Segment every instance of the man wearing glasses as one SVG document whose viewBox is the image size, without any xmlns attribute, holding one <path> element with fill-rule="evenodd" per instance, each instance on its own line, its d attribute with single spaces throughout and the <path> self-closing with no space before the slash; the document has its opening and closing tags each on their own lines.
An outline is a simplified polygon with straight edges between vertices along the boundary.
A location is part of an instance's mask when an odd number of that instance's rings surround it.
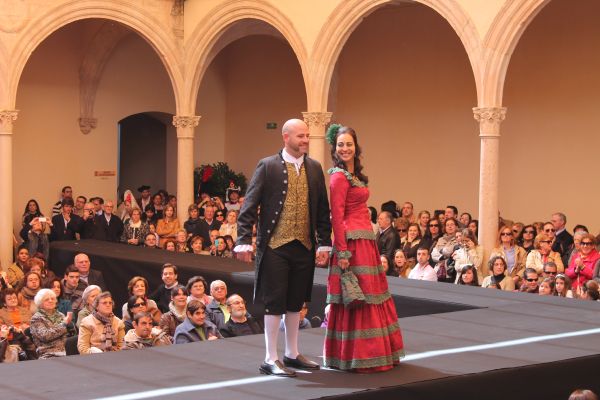
<svg viewBox="0 0 600 400">
<path fill-rule="evenodd" d="M 573 245 L 574 241 L 573 237 L 566 229 L 566 217 L 563 213 L 557 212 L 552 215 L 551 220 L 553 227 L 555 230 L 555 240 L 552 247 L 552 250 L 561 254 L 561 257 L 564 265 L 568 265 L 568 255 L 569 251 Z"/>
<path fill-rule="evenodd" d="M 552 278 L 554 279 L 558 273 L 558 268 L 555 262 L 549 261 L 544 264 L 543 269 L 543 273 L 542 278 Z"/>
</svg>

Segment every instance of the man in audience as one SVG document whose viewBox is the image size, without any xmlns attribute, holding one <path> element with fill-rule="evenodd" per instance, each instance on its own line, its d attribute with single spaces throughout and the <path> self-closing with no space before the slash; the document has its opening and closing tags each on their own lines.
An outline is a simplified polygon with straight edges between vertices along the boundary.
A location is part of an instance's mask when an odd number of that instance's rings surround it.
<svg viewBox="0 0 600 400">
<path fill-rule="evenodd" d="M 400 247 L 400 241 L 398 233 L 392 225 L 392 215 L 387 211 L 383 211 L 379 214 L 378 219 L 379 231 L 376 236 L 376 241 L 380 254 L 386 257 L 388 261 L 388 265 L 393 265 L 394 255 L 395 250 Z"/>
<path fill-rule="evenodd" d="M 225 208 L 229 211 L 231 210 L 235 210 L 239 211 L 241 209 L 241 205 L 239 201 L 240 197 L 240 194 L 238 190 L 229 190 L 228 193 L 228 200 L 225 204 Z"/>
<path fill-rule="evenodd" d="M 77 197 L 75 201 L 75 205 L 73 210 L 73 214 L 80 216 L 78 217 L 83 217 L 84 213 L 84 207 L 87 202 L 87 198 L 84 196 L 77 196 Z"/>
<path fill-rule="evenodd" d="M 150 204 L 151 204 L 151 193 L 150 191 L 151 187 L 147 185 L 143 185 L 137 188 L 137 190 L 141 193 L 141 197 L 137 199 L 137 201 L 142 210 L 145 210 L 146 206 Z"/>
<path fill-rule="evenodd" d="M 173 340 L 174 344 L 180 344 L 203 341 L 220 339 L 222 336 L 216 326 L 207 318 L 206 311 L 206 306 L 200 300 L 192 300 L 188 303 L 185 320 L 176 328 Z"/>
<path fill-rule="evenodd" d="M 105 202 L 103 209 L 103 215 L 96 216 L 95 223 L 94 239 L 118 243 L 124 229 L 123 223 L 120 218 L 113 214 L 114 203 L 111 199 Z"/>
<path fill-rule="evenodd" d="M 414 223 L 416 222 L 416 218 L 414 214 L 414 207 L 412 203 L 408 201 L 406 202 L 404 202 L 404 203 L 401 210 L 401 217 L 408 219 L 410 223 Z"/>
<path fill-rule="evenodd" d="M 103 198 L 99 197 L 94 197 L 89 200 L 94 204 L 95 215 L 102 215 L 103 212 L 102 207 L 104 203 L 104 202 Z"/>
<path fill-rule="evenodd" d="M 162 266 L 161 277 L 163 282 L 150 296 L 151 299 L 155 301 L 158 307 L 163 314 L 169 311 L 169 304 L 171 300 L 171 289 L 172 289 L 179 284 L 177 280 L 178 276 L 177 272 L 177 268 L 174 264 L 166 263 Z"/>
<path fill-rule="evenodd" d="M 538 284 L 539 278 L 538 274 L 535 269 L 531 268 L 526 268 L 523 274 L 524 279 L 520 289 L 521 292 L 532 293 L 538 293 L 539 289 L 539 285 Z"/>
<path fill-rule="evenodd" d="M 63 204 L 62 205 L 63 200 L 67 199 L 73 200 L 73 191 L 71 186 L 66 186 L 62 188 L 61 193 L 61 199 L 54 204 L 52 210 L 52 217 L 59 215 L 61 212 Z"/>
<path fill-rule="evenodd" d="M 74 205 L 73 199 L 68 197 L 62 200 L 62 206 L 61 213 L 52 217 L 50 240 L 52 241 L 71 240 L 76 240 L 76 233 L 80 232 L 82 221 L 80 217 L 71 213 Z"/>
<path fill-rule="evenodd" d="M 448 205 L 445 210 L 444 213 L 444 221 L 451 218 L 458 220 L 458 208 L 452 205 Z"/>
<path fill-rule="evenodd" d="M 552 250 L 561 254 L 563 265 L 568 266 L 568 254 L 574 242 L 573 236 L 566 230 L 566 226 L 567 218 L 565 214 L 558 212 L 551 215 L 551 220 L 552 224 L 555 229 L 555 240 L 552 246 Z"/>
<path fill-rule="evenodd" d="M 84 253 L 80 253 L 75 256 L 74 260 L 74 264 L 80 273 L 80 279 L 88 285 L 95 285 L 99 286 L 102 290 L 106 290 L 107 287 L 104 280 L 102 272 L 91 268 L 91 264 L 88 256 Z"/>
<path fill-rule="evenodd" d="M 82 299 L 83 292 L 88 285 L 86 282 L 80 279 L 80 273 L 78 269 L 75 265 L 72 264 L 67 266 L 62 284 L 63 288 L 62 293 L 62 298 L 67 300 L 71 303 L 71 307 L 73 311 L 74 318 L 76 318 L 79 312 L 84 306 Z"/>
<path fill-rule="evenodd" d="M 80 235 L 80 239 L 89 239 L 93 238 L 95 231 L 95 217 L 96 217 L 94 204 L 91 202 L 89 202 L 84 205 Z"/>
<path fill-rule="evenodd" d="M 217 233 L 221 226 L 221 222 L 220 222 L 214 218 L 216 207 L 213 202 L 208 202 L 204 210 L 204 218 L 200 224 L 199 223 L 200 229 L 199 235 L 203 236 L 205 248 L 210 248 L 211 245 L 214 245 L 214 240 L 211 241 L 210 232 L 216 229 Z"/>
<path fill-rule="evenodd" d="M 235 293 L 227 298 L 226 303 L 227 308 L 230 314 L 230 319 L 225 324 L 224 328 L 219 330 L 224 337 L 233 337 L 264 333 L 263 330 L 255 319 L 247 312 L 245 299 Z"/>
<path fill-rule="evenodd" d="M 437 281 L 437 276 L 433 268 L 429 264 L 429 248 L 419 248 L 417 251 L 417 263 L 410 273 L 407 279 L 412 279 L 432 281 Z"/>
<path fill-rule="evenodd" d="M 123 350 L 134 349 L 141 349 L 158 346 L 168 345 L 172 344 L 169 336 L 158 327 L 153 328 L 153 320 L 152 315 L 148 312 L 139 312 L 134 315 L 132 320 L 133 328 L 127 332 L 124 338 Z"/>
<path fill-rule="evenodd" d="M 216 280 L 211 282 L 210 289 L 212 298 L 214 300 L 207 305 L 207 310 L 208 316 L 211 321 L 219 330 L 224 329 L 226 324 L 230 318 L 230 311 L 226 304 L 227 296 L 227 287 L 224 281 Z"/>
<path fill-rule="evenodd" d="M 550 278 L 555 279 L 558 273 L 558 268 L 556 264 L 552 261 L 549 261 L 543 264 L 542 277 L 539 279 Z"/>
</svg>

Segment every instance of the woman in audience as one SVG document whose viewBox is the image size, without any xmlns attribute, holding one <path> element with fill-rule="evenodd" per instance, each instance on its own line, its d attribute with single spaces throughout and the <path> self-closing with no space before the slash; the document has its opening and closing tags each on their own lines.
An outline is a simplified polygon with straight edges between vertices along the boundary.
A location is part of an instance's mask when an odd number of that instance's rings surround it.
<svg viewBox="0 0 600 400">
<path fill-rule="evenodd" d="M 178 251 L 177 250 L 177 242 L 173 239 L 172 238 L 165 241 L 163 241 L 163 243 L 162 248 L 167 251 L 174 252 Z"/>
<path fill-rule="evenodd" d="M 167 205 L 164 209 L 164 218 L 160 219 L 156 227 L 156 233 L 159 235 L 160 241 L 165 240 L 169 238 L 175 238 L 177 231 L 181 229 L 180 224 L 178 219 L 174 217 L 174 209 L 172 205 Z"/>
<path fill-rule="evenodd" d="M 148 300 L 144 296 L 134 295 L 129 297 L 128 301 L 125 304 L 127 315 L 130 316 L 128 319 L 123 318 L 123 322 L 125 327 L 125 332 L 127 332 L 131 329 L 133 329 L 133 318 L 137 313 L 144 312 L 144 313 L 148 312 Z M 158 323 L 153 319 L 153 325 L 157 327 Z"/>
<path fill-rule="evenodd" d="M 427 230 L 421 242 L 421 247 L 425 247 L 429 248 L 429 255 L 433 250 L 433 249 L 437 244 L 437 242 L 441 236 L 441 225 L 440 221 L 436 218 L 429 219 Z M 430 262 L 433 263 L 432 259 Z"/>
<path fill-rule="evenodd" d="M 57 301 L 55 293 L 49 289 L 42 289 L 35 295 L 35 303 L 38 310 L 31 318 L 30 331 L 40 359 L 44 359 L 62 356 L 66 356 L 65 345 L 68 332 L 68 326 L 71 322 L 72 316 L 72 312 L 65 316 L 56 309 Z"/>
<path fill-rule="evenodd" d="M 152 223 L 155 227 L 158 220 L 158 216 L 157 215 L 153 204 L 147 204 L 145 208 L 142 217 L 142 221 L 148 224 L 149 227 Z"/>
<path fill-rule="evenodd" d="M 197 300 L 202 302 L 207 306 L 213 301 L 213 297 L 206 294 L 207 288 L 209 287 L 206 280 L 201 276 L 194 276 L 187 281 L 186 290 L 189 294 L 187 301 Z"/>
<path fill-rule="evenodd" d="M 225 215 L 226 209 L 222 210 L 215 210 L 214 218 L 220 223 L 222 224 L 225 223 Z"/>
<path fill-rule="evenodd" d="M 479 287 L 479 282 L 478 284 L 479 279 L 477 270 L 474 265 L 469 264 L 462 266 L 462 269 L 458 275 L 458 280 L 457 278 L 456 284 L 461 285 L 474 286 Z"/>
<path fill-rule="evenodd" d="M 177 218 L 177 197 L 174 195 L 168 195 L 166 205 L 170 205 L 173 207 L 174 211 L 174 218 Z"/>
<path fill-rule="evenodd" d="M 437 244 L 433 248 L 431 255 L 431 257 L 438 267 L 440 263 L 449 259 L 457 248 L 458 243 L 456 238 L 456 234 L 458 227 L 458 222 L 453 218 L 445 219 L 444 225 L 445 235 L 438 239 Z"/>
<path fill-rule="evenodd" d="M 181 252 L 186 253 L 190 252 L 191 249 L 188 245 L 188 234 L 186 230 L 184 229 L 180 229 L 176 234 L 176 252 Z"/>
<path fill-rule="evenodd" d="M 523 282 L 519 290 L 520 292 L 533 293 L 538 293 L 539 289 L 538 280 L 539 282 L 539 275 L 534 268 L 526 268 L 524 272 L 523 278 Z"/>
<path fill-rule="evenodd" d="M 531 268 L 535 269 L 539 276 L 542 272 L 544 263 L 552 260 L 557 266 L 557 272 L 561 273 L 565 270 L 559 253 L 552 251 L 552 243 L 553 239 L 548 233 L 543 233 L 536 236 L 534 243 L 535 249 L 529 252 L 526 261 L 526 268 Z"/>
<path fill-rule="evenodd" d="M 72 312 L 72 306 L 71 302 L 67 299 L 63 297 L 63 290 L 60 278 L 55 277 L 46 284 L 45 288 L 51 289 L 55 293 L 57 301 L 57 310 L 66 316 L 68 312 Z"/>
<path fill-rule="evenodd" d="M 96 298 L 94 304 L 94 311 L 81 321 L 77 346 L 80 354 L 89 354 L 113 351 L 119 351 L 123 345 L 123 339 L 125 335 L 124 325 L 122 321 L 113 314 L 113 309 L 114 303 L 110 292 L 102 292 Z"/>
<path fill-rule="evenodd" d="M 473 221 L 472 219 L 468 226 L 468 229 L 472 232 L 475 237 L 478 237 L 478 220 L 474 219 Z"/>
<path fill-rule="evenodd" d="M 589 280 L 584 283 L 580 287 L 578 298 L 584 300 L 598 301 L 600 298 L 600 286 L 597 282 L 593 280 Z"/>
<path fill-rule="evenodd" d="M 233 250 L 235 247 L 235 242 L 232 237 L 231 235 L 225 235 L 223 236 L 227 245 L 227 249 L 233 254 Z"/>
<path fill-rule="evenodd" d="M 231 210 L 227 212 L 226 217 L 225 223 L 222 224 L 219 230 L 219 234 L 222 236 L 230 235 L 232 237 L 234 242 L 237 240 L 237 222 L 238 212 L 235 210 Z"/>
<path fill-rule="evenodd" d="M 384 272 L 385 273 L 387 274 L 390 268 L 389 265 L 389 261 L 388 261 L 386 256 L 382 255 L 380 257 L 380 262 Z"/>
<path fill-rule="evenodd" d="M 89 315 L 94 311 L 93 305 L 96 298 L 101 292 L 101 288 L 96 285 L 88 285 L 85 289 L 82 295 L 82 301 L 83 307 L 78 313 L 76 325 L 79 330 L 79 328 L 82 320 Z"/>
<path fill-rule="evenodd" d="M 45 233 L 46 223 L 42 223 L 38 217 L 35 217 L 27 227 L 26 232 L 22 232 L 30 255 L 34 254 L 39 253 L 43 255 L 45 260 L 47 260 L 49 256 L 49 251 L 50 247 L 48 234 Z"/>
<path fill-rule="evenodd" d="M 488 263 L 488 268 L 492 273 L 484 278 L 481 286 L 485 288 L 491 288 L 498 289 L 506 291 L 514 291 L 515 287 L 513 279 L 507 276 L 506 275 L 507 265 L 505 261 L 502 257 L 497 256 L 490 259 Z"/>
<path fill-rule="evenodd" d="M 580 245 L 582 237 L 589 232 L 585 231 L 578 231 L 574 233 L 573 238 L 573 244 L 569 250 L 567 258 L 568 262 L 566 267 L 570 266 L 573 259 L 575 255 L 576 256 L 580 250 Z M 596 241 L 597 243 L 597 238 Z"/>
<path fill-rule="evenodd" d="M 516 241 L 520 236 L 524 228 L 524 224 L 520 222 L 517 222 L 512 225 L 512 233 L 515 240 Z"/>
<path fill-rule="evenodd" d="M 537 229 L 532 225 L 525 225 L 522 230 L 517 240 L 517 244 L 525 250 L 527 254 L 534 249 L 534 240 L 537 235 Z"/>
<path fill-rule="evenodd" d="M 411 266 L 408 262 L 404 253 L 402 249 L 397 249 L 394 254 L 394 258 L 393 267 L 388 270 L 388 275 L 393 276 L 401 277 L 403 278 L 407 278 L 415 264 Z"/>
<path fill-rule="evenodd" d="M 571 280 L 573 290 L 577 291 L 588 280 L 593 279 L 594 271 L 600 270 L 600 254 L 596 249 L 595 236 L 588 233 L 582 236 L 580 244 L 580 251 L 573 257 L 569 266 L 565 273 Z M 558 272 L 564 272 L 559 269 Z"/>
<path fill-rule="evenodd" d="M 507 262 L 507 273 L 513 280 L 515 284 L 515 287 L 519 287 L 522 274 L 526 266 L 527 252 L 520 246 L 516 245 L 516 240 L 512 228 L 504 226 L 499 229 L 497 240 L 497 246 L 491 251 L 490 258 L 498 256 L 502 257 Z M 526 229 L 533 229 L 531 228 L 523 228 Z"/>
<path fill-rule="evenodd" d="M 18 306 L 18 295 L 16 290 L 12 288 L 8 288 L 0 292 L 0 303 L 5 304 L 0 310 L 0 326 L 8 326 L 11 330 L 7 338 L 10 345 L 15 345 L 27 353 L 27 359 L 37 359 L 37 355 L 35 347 L 29 336 L 24 333 L 29 328 L 32 315 L 31 310 Z"/>
<path fill-rule="evenodd" d="M 30 199 L 27 203 L 24 212 L 22 216 L 22 224 L 24 227 L 29 225 L 31 221 L 35 218 L 39 217 L 43 217 L 38 202 L 34 199 Z"/>
<path fill-rule="evenodd" d="M 35 272 L 28 272 L 25 276 L 25 285 L 19 292 L 18 297 L 20 306 L 27 308 L 33 313 L 34 313 L 38 310 L 34 301 L 35 296 L 41 288 L 41 284 L 42 280 L 40 275 Z"/>
<path fill-rule="evenodd" d="M 199 235 L 195 235 L 190 241 L 191 245 L 191 251 L 193 254 L 202 255 L 210 255 L 210 252 L 206 250 L 203 250 L 203 237 Z"/>
<path fill-rule="evenodd" d="M 396 218 L 393 226 L 397 231 L 399 235 L 400 241 L 404 240 L 406 238 L 408 231 L 408 229 L 410 222 L 407 218 L 399 217 L 400 218 Z"/>
<path fill-rule="evenodd" d="M 539 286 L 539 290 L 538 294 L 544 296 L 553 296 L 555 292 L 555 282 L 554 278 L 548 277 L 550 278 L 544 278 L 542 281 Z"/>
<path fill-rule="evenodd" d="M 172 339 L 175 333 L 176 327 L 186 319 L 186 309 L 188 297 L 188 292 L 186 288 L 180 285 L 178 285 L 171 289 L 171 301 L 169 304 L 169 311 L 162 315 L 159 326 L 163 332 L 164 332 Z"/>
<path fill-rule="evenodd" d="M 188 235 L 188 239 L 197 234 L 201 233 L 201 227 L 200 223 L 201 223 L 200 215 L 198 207 L 195 203 L 188 206 L 188 220 L 184 222 L 184 228 Z"/>
<path fill-rule="evenodd" d="M 466 212 L 464 212 L 460 215 L 459 220 L 459 222 L 461 229 L 468 229 L 468 226 L 472 219 L 472 215 Z"/>
<path fill-rule="evenodd" d="M 177 326 L 174 337 L 174 344 L 181 344 L 202 341 L 219 339 L 223 338 L 216 326 L 207 319 L 206 306 L 201 302 L 197 300 L 191 300 L 187 306 L 186 317 L 183 323 Z"/>
<path fill-rule="evenodd" d="M 215 241 L 215 247 L 213 251 L 212 250 L 211 255 L 224 258 L 231 258 L 233 257 L 232 252 L 227 249 L 227 244 L 224 237 L 222 236 L 218 236 Z"/>
<path fill-rule="evenodd" d="M 555 295 L 560 297 L 573 298 L 573 294 L 571 290 L 571 284 L 569 279 L 566 275 L 562 274 L 558 274 L 555 279 Z"/>
<path fill-rule="evenodd" d="M 150 231 L 148 223 L 142 221 L 141 216 L 141 212 L 139 208 L 134 208 L 131 212 L 127 223 L 124 224 L 124 229 L 122 235 L 120 239 L 122 243 L 125 243 L 136 246 L 143 245 L 144 239 Z"/>
<path fill-rule="evenodd" d="M 489 275 L 489 271 L 487 265 L 483 265 L 483 247 L 479 244 L 477 239 L 470 230 L 464 228 L 461 232 L 456 232 L 457 241 L 460 247 L 459 249 L 455 251 L 453 257 L 454 263 L 454 267 L 457 273 L 457 276 L 455 282 L 456 283 L 458 279 L 458 275 L 462 270 L 465 265 L 473 265 L 481 273 L 477 274 L 482 278 Z"/>
<path fill-rule="evenodd" d="M 16 259 L 14 263 L 8 267 L 7 274 L 7 283 L 11 285 L 14 288 L 18 288 L 24 286 L 24 277 L 26 270 L 26 264 L 30 256 L 28 249 L 26 245 L 22 244 L 23 245 L 19 246 Z"/>
<path fill-rule="evenodd" d="M 413 267 L 416 263 L 416 256 L 417 250 L 421 241 L 421 235 L 419 227 L 417 223 L 411 223 L 408 227 L 407 235 L 401 240 L 400 247 L 404 252 L 406 256 L 408 263 Z"/>
<path fill-rule="evenodd" d="M 143 311 L 149 312 L 152 316 L 155 323 L 157 323 L 160 321 L 161 313 L 157 306 L 156 302 L 152 299 L 148 299 L 148 282 L 145 277 L 139 276 L 133 276 L 128 283 L 128 292 L 129 296 L 139 296 L 143 298 L 147 303 L 147 309 Z M 126 302 L 122 307 L 122 312 L 123 320 L 131 320 L 131 314 L 128 313 L 127 306 Z"/>
<path fill-rule="evenodd" d="M 33 257 L 28 260 L 26 264 L 26 268 L 25 272 L 35 272 L 39 274 L 41 278 L 41 287 L 49 287 L 48 285 L 52 280 L 57 279 L 56 275 L 50 270 L 46 269 L 44 260 L 37 257 Z"/>
</svg>

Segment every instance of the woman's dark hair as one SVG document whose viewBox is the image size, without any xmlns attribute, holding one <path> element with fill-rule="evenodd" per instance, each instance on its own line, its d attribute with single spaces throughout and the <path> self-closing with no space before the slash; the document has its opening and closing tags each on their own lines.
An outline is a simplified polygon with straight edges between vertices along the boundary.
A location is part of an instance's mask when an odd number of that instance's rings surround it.
<svg viewBox="0 0 600 400">
<path fill-rule="evenodd" d="M 29 214 L 28 208 L 29 204 L 29 203 L 33 202 L 36 206 L 36 211 L 33 215 L 35 218 L 36 216 L 38 217 L 42 215 L 40 209 L 39 204 L 35 199 L 31 199 L 27 201 L 24 211 L 23 216 L 25 216 Z"/>
<path fill-rule="evenodd" d="M 377 218 L 378 214 L 376 208 L 372 206 L 369 206 L 368 208 L 370 212 L 371 220 L 371 221 L 373 224 L 377 222 Z"/>
<path fill-rule="evenodd" d="M 555 285 L 554 294 L 557 296 L 562 297 L 566 297 L 567 292 L 571 289 L 571 281 L 565 274 L 561 273 L 556 275 L 555 280 Z M 559 293 L 556 289 L 556 281 L 560 279 L 564 282 L 564 291 L 563 293 Z"/>
<path fill-rule="evenodd" d="M 180 285 L 176 285 L 176 286 L 172 288 L 170 292 L 171 298 L 172 298 L 176 297 L 179 293 L 180 291 L 186 296 L 190 295 L 189 294 L 188 290 L 184 286 Z"/>
<path fill-rule="evenodd" d="M 530 224 L 526 225 L 525 225 L 518 236 L 517 241 L 516 241 L 519 246 L 522 246 L 523 244 L 524 239 L 523 237 L 525 230 L 527 230 L 529 228 L 534 230 L 533 240 L 537 235 L 537 230 L 535 226 Z"/>
<path fill-rule="evenodd" d="M 54 282 L 58 282 L 59 283 L 60 293 L 61 294 L 57 295 L 57 299 L 60 299 L 63 295 L 63 288 L 61 280 L 57 277 L 56 277 L 48 281 L 44 287 L 44 288 L 53 289 L 54 283 Z"/>
<path fill-rule="evenodd" d="M 226 246 L 228 250 L 233 251 L 233 247 L 232 249 L 228 242 L 230 241 L 234 243 L 235 245 L 235 241 L 234 241 L 232 236 L 230 235 L 225 235 L 223 237 L 227 246 Z"/>
<path fill-rule="evenodd" d="M 504 268 L 504 271 L 505 273 L 508 267 L 506 262 L 505 259 L 500 256 L 495 256 L 490 259 L 488 263 L 488 267 L 491 272 L 491 275 L 493 275 L 493 267 L 495 263 L 497 260 L 501 260 L 503 264 Z"/>
<path fill-rule="evenodd" d="M 193 277 L 189 279 L 186 285 L 186 289 L 189 294 L 193 285 L 198 282 L 202 282 L 204 286 L 205 293 L 210 289 L 207 282 L 204 277 L 200 276 L 193 276 Z"/>
<path fill-rule="evenodd" d="M 145 296 L 130 296 L 127 302 L 127 310 L 130 316 L 133 316 L 134 314 L 132 311 L 138 299 L 141 299 L 145 301 L 143 302 L 147 302 L 147 300 L 143 297 Z"/>
<path fill-rule="evenodd" d="M 439 225 L 438 230 L 438 236 L 436 237 L 440 237 L 442 229 L 441 228 L 441 223 L 439 219 L 435 217 L 429 220 L 425 233 L 422 238 L 433 239 L 432 234 L 430 230 L 429 224 L 433 223 L 431 222 L 435 222 Z"/>
<path fill-rule="evenodd" d="M 478 275 L 477 270 L 474 265 L 470 264 L 466 264 L 468 265 L 464 265 L 462 269 L 458 279 L 457 284 L 461 285 L 478 286 L 479 286 L 478 281 Z M 473 278 L 472 282 L 467 284 L 463 280 L 463 275 L 470 270 L 473 274 Z"/>
<path fill-rule="evenodd" d="M 551 290 L 551 293 L 554 294 L 555 292 L 555 279 L 552 277 L 546 277 L 548 278 L 544 278 L 541 283 L 546 283 L 550 286 Z M 541 284 L 540 285 L 541 287 Z"/>
<path fill-rule="evenodd" d="M 589 299 L 595 301 L 599 300 L 600 298 L 600 286 L 597 281 L 593 280 L 588 280 L 583 286 L 582 284 L 582 289 L 583 293 L 587 293 Z"/>
<path fill-rule="evenodd" d="M 578 224 L 579 225 L 575 225 L 575 227 L 573 229 L 573 233 L 575 233 L 579 230 L 582 230 L 586 232 L 589 232 L 588 228 L 584 225 Z"/>
<path fill-rule="evenodd" d="M 130 279 L 127 286 L 128 290 L 128 294 L 133 297 L 133 289 L 137 282 L 142 281 L 145 286 L 146 296 L 148 293 L 149 288 L 147 279 L 141 276 L 134 276 L 134 277 Z"/>
<path fill-rule="evenodd" d="M 353 128 L 343 126 L 338 129 L 335 138 L 335 143 L 331 147 L 331 155 L 334 167 L 337 167 L 345 170 L 347 169 L 344 162 L 338 157 L 336 152 L 337 144 L 337 140 L 339 136 L 346 133 L 351 135 L 354 141 L 355 148 L 354 163 L 354 175 L 361 181 L 366 184 L 368 183 L 368 177 L 362 173 L 363 167 L 361 163 L 360 158 L 362 152 L 361 148 L 358 143 L 357 136 Z"/>
</svg>

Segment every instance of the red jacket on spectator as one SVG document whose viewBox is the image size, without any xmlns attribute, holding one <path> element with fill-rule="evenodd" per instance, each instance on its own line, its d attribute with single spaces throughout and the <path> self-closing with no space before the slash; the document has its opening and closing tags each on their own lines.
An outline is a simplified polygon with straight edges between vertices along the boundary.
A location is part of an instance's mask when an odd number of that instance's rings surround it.
<svg viewBox="0 0 600 400">
<path fill-rule="evenodd" d="M 590 252 L 583 260 L 584 267 L 579 273 L 577 272 L 576 261 L 580 258 L 581 254 L 574 256 L 570 263 L 568 268 L 564 273 L 572 280 L 572 289 L 575 290 L 580 286 L 584 284 L 593 277 L 593 272 L 596 265 L 600 260 L 600 253 L 596 249 L 592 249 Z"/>
</svg>

